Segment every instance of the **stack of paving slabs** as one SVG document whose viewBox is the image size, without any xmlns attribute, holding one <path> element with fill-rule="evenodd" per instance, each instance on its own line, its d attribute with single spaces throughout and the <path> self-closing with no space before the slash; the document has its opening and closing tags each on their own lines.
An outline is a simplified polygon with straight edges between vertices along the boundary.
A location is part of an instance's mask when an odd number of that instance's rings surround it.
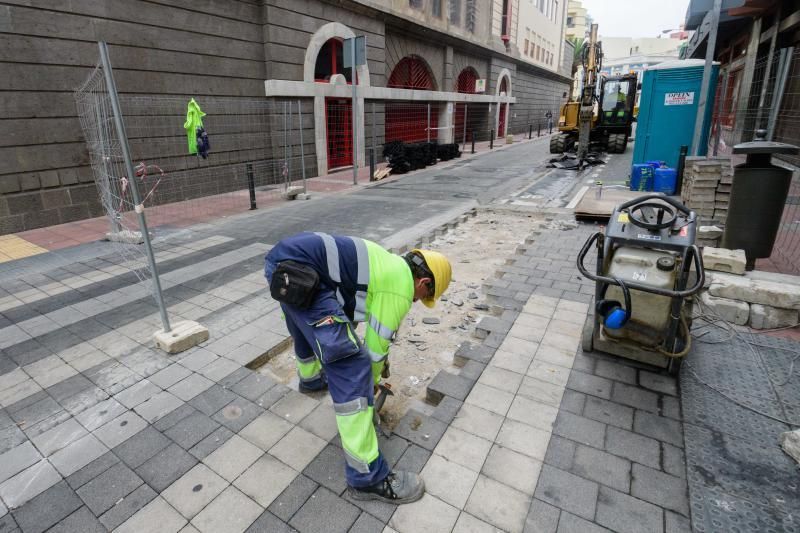
<svg viewBox="0 0 800 533">
<path fill-rule="evenodd" d="M 681 198 L 682 202 L 688 207 L 696 212 L 701 221 L 705 223 L 714 222 L 720 224 L 724 224 L 727 217 L 733 174 L 729 158 L 724 157 L 709 159 L 702 157 L 686 157 L 686 163 Z"/>
</svg>

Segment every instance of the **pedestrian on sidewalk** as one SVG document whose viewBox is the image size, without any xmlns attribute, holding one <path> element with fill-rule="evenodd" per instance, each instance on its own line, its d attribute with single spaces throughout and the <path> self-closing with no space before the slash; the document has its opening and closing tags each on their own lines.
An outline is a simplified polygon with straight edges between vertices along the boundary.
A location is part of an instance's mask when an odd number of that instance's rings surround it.
<svg viewBox="0 0 800 533">
<path fill-rule="evenodd" d="M 380 451 L 373 421 L 373 404 L 376 385 L 380 382 L 390 345 L 413 302 L 418 300 L 432 308 L 451 282 L 451 265 L 442 254 L 434 251 L 416 249 L 402 256 L 392 254 L 374 242 L 359 238 L 306 232 L 282 240 L 266 255 L 265 274 L 272 296 L 281 303 L 288 330 L 294 341 L 297 368 L 301 392 L 329 388 L 346 461 L 345 472 L 350 495 L 359 500 L 378 500 L 396 504 L 409 503 L 420 499 L 425 491 L 421 476 L 411 472 L 391 471 Z M 367 322 L 363 343 L 355 334 L 355 323 Z"/>
</svg>

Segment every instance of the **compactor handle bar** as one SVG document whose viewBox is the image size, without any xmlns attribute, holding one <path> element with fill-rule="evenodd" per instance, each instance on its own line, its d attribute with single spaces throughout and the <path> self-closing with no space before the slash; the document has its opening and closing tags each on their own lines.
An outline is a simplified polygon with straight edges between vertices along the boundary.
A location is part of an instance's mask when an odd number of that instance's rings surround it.
<svg viewBox="0 0 800 533">
<path fill-rule="evenodd" d="M 705 282 L 705 276 L 700 253 L 696 245 L 692 245 L 686 249 L 683 259 L 685 265 L 688 260 L 690 255 L 694 265 L 697 276 L 696 284 L 691 288 L 678 291 L 674 290 L 656 288 L 633 281 L 626 280 L 625 284 L 628 288 L 672 298 L 681 298 L 690 296 L 695 294 L 701 290 Z M 577 258 L 577 266 L 582 275 L 596 282 L 602 282 L 611 285 L 615 285 L 619 286 L 619 284 L 614 278 L 590 273 L 583 264 L 586 256 L 592 244 L 605 236 L 602 232 L 597 232 L 590 237 L 583 246 Z"/>
<path fill-rule="evenodd" d="M 683 213 L 688 217 L 692 212 L 684 205 L 680 202 L 672 198 L 661 193 L 653 193 L 630 200 L 618 206 L 618 211 L 622 211 L 638 204 L 652 200 L 660 200 L 674 207 Z"/>
</svg>

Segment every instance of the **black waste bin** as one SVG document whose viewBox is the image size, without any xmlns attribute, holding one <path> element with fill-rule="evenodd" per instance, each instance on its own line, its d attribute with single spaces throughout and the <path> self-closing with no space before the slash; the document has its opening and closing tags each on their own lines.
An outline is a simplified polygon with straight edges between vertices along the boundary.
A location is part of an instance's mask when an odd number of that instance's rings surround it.
<svg viewBox="0 0 800 533">
<path fill-rule="evenodd" d="M 766 141 L 766 130 L 757 130 L 755 141 L 734 145 L 733 154 L 747 154 L 746 162 L 735 167 L 729 207 L 721 247 L 729 249 L 743 249 L 746 254 L 748 271 L 754 268 L 756 259 L 770 257 L 780 224 L 792 177 L 792 171 L 772 164 L 771 160 L 772 154 L 797 154 L 800 148 L 790 144 Z"/>
</svg>

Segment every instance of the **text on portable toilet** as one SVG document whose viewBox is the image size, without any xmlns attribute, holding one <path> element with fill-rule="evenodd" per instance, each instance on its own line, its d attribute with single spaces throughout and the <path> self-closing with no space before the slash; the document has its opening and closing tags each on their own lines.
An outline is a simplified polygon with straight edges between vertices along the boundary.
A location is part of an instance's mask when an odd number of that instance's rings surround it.
<svg viewBox="0 0 800 533">
<path fill-rule="evenodd" d="M 670 93 L 665 93 L 665 98 L 664 105 L 693 105 L 695 92 L 672 92 Z"/>
</svg>

